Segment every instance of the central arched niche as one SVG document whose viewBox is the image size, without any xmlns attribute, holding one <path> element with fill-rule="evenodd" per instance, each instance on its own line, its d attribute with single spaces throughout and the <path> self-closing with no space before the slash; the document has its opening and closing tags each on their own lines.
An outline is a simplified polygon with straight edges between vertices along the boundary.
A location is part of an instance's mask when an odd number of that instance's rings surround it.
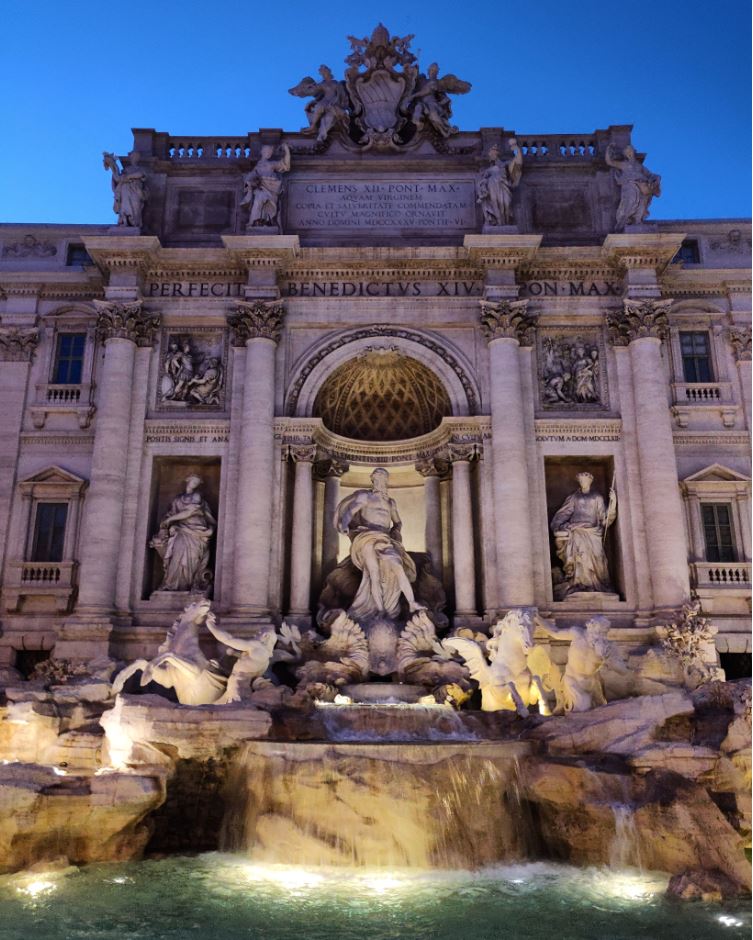
<svg viewBox="0 0 753 940">
<path fill-rule="evenodd" d="M 319 389 L 313 407 L 313 416 L 321 418 L 326 428 L 339 435 L 358 440 L 379 442 L 403 440 L 426 434 L 438 427 L 444 417 L 453 414 L 450 400 L 442 381 L 422 363 L 392 348 L 369 350 L 336 368 Z"/>
</svg>

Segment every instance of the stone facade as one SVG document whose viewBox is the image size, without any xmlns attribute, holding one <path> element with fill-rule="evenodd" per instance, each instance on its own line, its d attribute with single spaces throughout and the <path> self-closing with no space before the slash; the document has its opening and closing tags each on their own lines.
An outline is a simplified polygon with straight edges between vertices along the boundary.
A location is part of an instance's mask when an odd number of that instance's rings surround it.
<svg viewBox="0 0 753 940">
<path fill-rule="evenodd" d="M 327 573 L 348 550 L 331 528 L 332 509 L 379 465 L 389 467 L 408 551 L 429 552 L 447 593 L 450 621 L 483 627 L 512 605 L 532 606 L 563 626 L 606 612 L 617 640 L 643 642 L 697 592 L 722 652 L 749 652 L 751 355 L 750 224 L 739 220 L 645 222 L 616 229 L 628 182 L 617 177 L 631 152 L 629 125 L 573 135 L 514 134 L 500 127 L 457 132 L 444 110 L 413 104 L 388 140 L 375 117 L 360 111 L 360 132 L 346 122 L 366 73 L 352 65 L 347 92 L 335 89 L 331 110 L 303 133 L 265 130 L 239 137 L 179 137 L 150 130 L 134 130 L 134 150 L 147 193 L 139 229 L 129 219 L 119 225 L 1 225 L 0 237 L 0 664 L 21 665 L 26 654 L 50 650 L 59 658 L 152 655 L 187 594 L 158 589 L 163 569 L 149 541 L 188 473 L 202 479 L 201 497 L 217 521 L 210 548 L 211 589 L 219 619 L 240 636 L 282 619 L 310 623 Z M 551 518 L 582 470 L 604 498 L 616 491 L 617 513 L 602 538 L 612 591 L 559 593 Z M 509 172 L 510 225 L 490 225 L 477 186 L 494 149 Z M 251 223 L 245 197 L 260 188 L 273 212 Z M 47 504 L 66 506 L 63 522 L 49 523 Z"/>
</svg>

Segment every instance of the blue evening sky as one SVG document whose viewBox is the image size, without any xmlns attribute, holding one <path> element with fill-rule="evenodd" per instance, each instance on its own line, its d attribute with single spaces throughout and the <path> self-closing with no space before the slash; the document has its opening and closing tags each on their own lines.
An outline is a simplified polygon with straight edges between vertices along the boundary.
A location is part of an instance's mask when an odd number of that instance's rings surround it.
<svg viewBox="0 0 753 940">
<path fill-rule="evenodd" d="M 386 0 L 376 5 L 343 1 L 255 0 L 122 0 L 112 3 L 78 0 L 2 0 L 3 40 L 0 58 L 2 138 L 0 145 L 0 222 L 112 222 L 110 181 L 102 166 L 102 150 L 129 151 L 132 127 L 150 127 L 175 134 L 240 134 L 263 127 L 301 128 L 304 102 L 285 91 L 324 62 L 341 78 L 350 35 L 365 36 L 380 18 L 394 34 L 416 33 L 413 46 L 424 69 L 433 61 L 474 85 L 471 94 L 454 100 L 455 123 L 465 129 L 499 125 L 521 133 L 586 132 L 620 123 L 634 123 L 634 144 L 647 154 L 646 166 L 663 177 L 663 197 L 654 201 L 652 218 L 742 218 L 750 215 L 750 0 L 490 0 Z"/>
</svg>

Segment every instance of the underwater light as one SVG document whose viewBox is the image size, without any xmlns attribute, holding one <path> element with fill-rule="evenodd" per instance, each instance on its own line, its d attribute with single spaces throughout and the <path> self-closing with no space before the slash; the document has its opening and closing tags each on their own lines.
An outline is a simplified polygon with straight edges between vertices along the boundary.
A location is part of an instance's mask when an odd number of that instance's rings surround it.
<svg viewBox="0 0 753 940">
<path fill-rule="evenodd" d="M 273 883 L 280 887 L 292 890 L 316 887 L 325 881 L 324 875 L 307 869 L 294 866 L 275 866 L 265 867 L 254 865 L 245 866 L 245 873 L 253 880 L 261 880 Z"/>
<path fill-rule="evenodd" d="M 19 892 L 30 896 L 34 898 L 40 895 L 40 894 L 49 893 L 55 890 L 57 886 L 54 882 L 41 880 L 36 880 L 31 882 L 24 887 L 18 888 Z"/>
<path fill-rule="evenodd" d="M 729 915 L 718 915 L 717 920 L 725 926 L 732 927 L 738 927 L 743 926 L 743 921 Z"/>
<path fill-rule="evenodd" d="M 399 888 L 403 887 L 407 884 L 407 880 L 388 875 L 369 875 L 359 879 L 361 884 L 373 893 L 381 895 Z"/>
</svg>

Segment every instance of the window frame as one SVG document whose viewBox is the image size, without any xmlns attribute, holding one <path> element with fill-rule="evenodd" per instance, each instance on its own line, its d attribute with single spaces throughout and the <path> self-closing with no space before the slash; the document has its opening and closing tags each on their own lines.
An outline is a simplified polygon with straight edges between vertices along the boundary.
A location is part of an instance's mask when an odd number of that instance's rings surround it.
<svg viewBox="0 0 753 940">
<path fill-rule="evenodd" d="M 735 563 L 739 560 L 736 529 L 734 521 L 734 508 L 731 501 L 726 501 L 719 499 L 700 499 L 699 504 L 701 515 L 701 526 L 703 534 L 704 561 L 715 564 Z M 727 514 L 727 527 L 729 531 L 729 557 L 721 557 L 713 558 L 709 557 L 711 552 L 707 533 L 708 529 L 705 509 L 714 510 L 714 527 L 717 537 L 716 553 L 721 556 L 726 553 L 722 550 L 728 547 L 723 545 L 720 537 L 720 525 L 716 510 L 723 507 Z"/>
</svg>

